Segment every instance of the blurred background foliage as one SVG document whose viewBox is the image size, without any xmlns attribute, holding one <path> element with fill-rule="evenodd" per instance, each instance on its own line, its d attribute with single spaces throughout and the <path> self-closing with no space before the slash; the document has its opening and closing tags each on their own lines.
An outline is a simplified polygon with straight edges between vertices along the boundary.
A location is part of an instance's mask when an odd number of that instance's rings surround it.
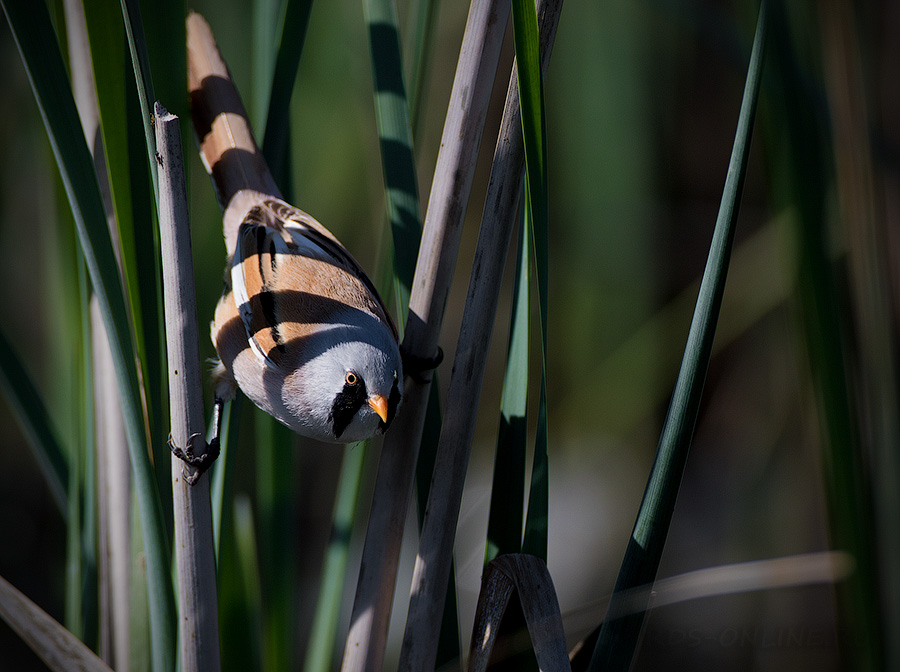
<svg viewBox="0 0 900 672">
<path fill-rule="evenodd" d="M 567 0 L 546 82 L 551 194 L 549 405 L 551 452 L 549 569 L 555 580 L 570 644 L 600 622 L 631 530 L 681 355 L 725 177 L 756 13 L 756 3 L 695 0 Z M 833 277 L 844 359 L 830 363 L 848 374 L 856 416 L 864 399 L 857 359 L 866 346 L 847 256 L 850 233 L 833 156 L 834 102 L 823 73 L 827 5 L 804 0 L 787 4 L 795 93 L 819 132 L 817 152 L 786 158 L 785 99 L 769 58 L 733 260 L 703 405 L 659 577 L 716 565 L 831 548 L 822 461 L 823 429 L 803 307 L 811 276 L 803 273 L 797 210 L 786 195 L 801 172 L 822 175 L 820 228 Z M 56 327 L 59 313 L 72 310 L 75 269 L 68 254 L 75 241 L 45 131 L 7 25 L 0 24 L 0 324 L 46 399 L 57 431 L 72 443 L 81 431 L 69 415 L 82 380 Z M 315 2 L 292 103 L 293 200 L 330 228 L 374 275 L 384 256 L 384 211 L 368 49 L 360 2 Z M 821 585 L 722 596 L 660 608 L 650 614 L 636 669 L 843 669 L 833 586 Z M 64 617 L 66 527 L 10 409 L 0 399 L 0 573 L 60 621 Z M 872 205 L 886 268 L 888 297 L 897 289 L 898 147 L 900 140 L 900 5 L 887 1 L 855 2 L 849 31 L 859 48 L 866 127 L 856 129 L 872 146 Z M 279 534 L 296 549 L 297 660 L 301 661 L 315 600 L 343 450 L 298 442 L 291 462 L 294 502 Z M 456 545 L 461 631 L 467 641 L 481 574 L 512 277 L 510 269 L 494 334 Z M 416 145 L 421 202 L 426 202 L 467 10 L 464 2 L 440 2 Z M 201 326 L 210 318 L 222 285 L 221 215 L 202 167 L 191 145 L 190 194 L 198 308 Z M 508 32 L 443 332 L 442 347 L 451 363 L 512 53 Z M 246 101 L 253 90 L 251 8 L 239 0 L 189 3 L 208 19 Z M 254 497 L 257 458 L 249 447 L 255 409 L 244 403 L 233 492 Z M 8 669 L 42 669 L 39 661 L 0 623 L 0 649 Z M 392 633 L 401 633 L 415 549 L 411 543 L 401 563 Z M 354 527 L 343 628 L 353 594 L 364 527 Z M 890 297 L 885 320 L 894 323 L 897 305 Z M 359 504 L 367 507 L 372 467 Z M 200 355 L 215 355 L 204 335 Z M 248 105 L 258 129 L 265 121 Z"/>
</svg>

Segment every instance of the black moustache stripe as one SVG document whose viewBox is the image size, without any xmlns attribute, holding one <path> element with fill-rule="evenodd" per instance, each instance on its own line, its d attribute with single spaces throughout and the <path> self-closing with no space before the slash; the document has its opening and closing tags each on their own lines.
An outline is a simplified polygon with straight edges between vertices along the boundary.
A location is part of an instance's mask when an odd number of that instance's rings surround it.
<svg viewBox="0 0 900 672">
<path fill-rule="evenodd" d="M 344 388 L 335 396 L 329 416 L 335 438 L 340 437 L 366 402 L 367 394 L 364 382 L 359 378 L 357 384 L 353 385 L 345 383 Z"/>
</svg>

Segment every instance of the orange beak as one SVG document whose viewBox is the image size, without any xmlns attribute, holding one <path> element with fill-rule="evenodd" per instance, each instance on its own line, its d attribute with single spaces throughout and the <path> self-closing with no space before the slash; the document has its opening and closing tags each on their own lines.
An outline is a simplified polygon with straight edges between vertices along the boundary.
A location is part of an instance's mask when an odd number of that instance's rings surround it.
<svg viewBox="0 0 900 672">
<path fill-rule="evenodd" d="M 367 401 L 368 405 L 374 410 L 384 423 L 387 423 L 388 409 L 388 401 L 384 396 L 380 395 L 371 396 Z"/>
</svg>

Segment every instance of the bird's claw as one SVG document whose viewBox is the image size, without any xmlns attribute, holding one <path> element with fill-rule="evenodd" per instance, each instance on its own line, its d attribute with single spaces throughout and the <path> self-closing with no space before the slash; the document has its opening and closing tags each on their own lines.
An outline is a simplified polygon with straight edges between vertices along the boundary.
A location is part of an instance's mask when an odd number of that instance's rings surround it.
<svg viewBox="0 0 900 672">
<path fill-rule="evenodd" d="M 204 472 L 208 470 L 220 454 L 220 448 L 218 436 L 211 440 L 202 454 L 196 454 L 194 449 L 195 445 L 195 440 L 201 437 L 200 433 L 195 433 L 190 436 L 184 449 L 176 445 L 170 432 L 167 442 L 170 449 L 174 456 L 194 468 L 194 473 L 190 474 L 183 467 L 182 472 L 183 479 L 192 487 Z"/>
</svg>

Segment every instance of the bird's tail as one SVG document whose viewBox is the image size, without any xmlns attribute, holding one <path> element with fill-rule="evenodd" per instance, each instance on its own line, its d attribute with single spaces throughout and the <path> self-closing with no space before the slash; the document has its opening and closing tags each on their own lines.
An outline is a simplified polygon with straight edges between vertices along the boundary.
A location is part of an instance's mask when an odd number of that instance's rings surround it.
<svg viewBox="0 0 900 672">
<path fill-rule="evenodd" d="M 192 120 L 204 164 L 214 183 L 220 206 L 225 210 L 236 194 L 244 189 L 281 198 L 280 193 L 252 133 L 247 114 L 226 64 L 220 53 L 208 23 L 201 15 L 191 12 L 187 19 L 187 46 L 188 80 Z"/>
</svg>

